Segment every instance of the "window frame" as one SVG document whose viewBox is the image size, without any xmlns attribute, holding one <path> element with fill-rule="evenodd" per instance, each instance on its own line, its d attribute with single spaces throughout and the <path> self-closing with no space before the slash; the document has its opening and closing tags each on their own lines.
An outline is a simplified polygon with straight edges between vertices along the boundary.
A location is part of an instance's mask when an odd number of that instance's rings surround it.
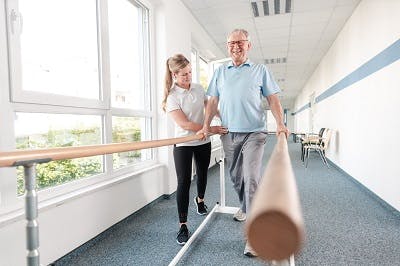
<svg viewBox="0 0 400 266">
<path fill-rule="evenodd" d="M 9 0 L 6 0 L 7 35 L 8 43 L 7 42 L 9 57 L 8 59 L 9 63 L 10 97 L 11 102 L 17 103 L 38 104 L 48 105 L 51 101 L 51 105 L 76 107 L 105 109 L 109 108 L 109 99 L 103 93 L 103 86 L 107 83 L 99 78 L 106 77 L 106 68 L 103 68 L 101 60 L 105 57 L 101 50 L 106 49 L 104 34 L 104 31 L 101 31 L 102 27 L 107 27 L 107 17 L 104 17 L 104 7 L 105 0 L 96 0 L 96 17 L 97 21 L 96 25 L 97 37 L 99 81 L 99 99 L 87 99 L 78 97 L 58 95 L 49 93 L 30 91 L 24 91 L 22 88 L 22 61 L 20 52 L 21 50 L 21 42 L 20 35 L 23 29 L 23 14 L 20 13 L 18 7 L 18 0 L 13 1 Z"/>
<path fill-rule="evenodd" d="M 108 26 L 107 4 L 109 0 L 96 0 L 97 35 L 99 86 L 99 99 L 89 99 L 22 90 L 21 82 L 22 78 L 22 64 L 20 51 L 21 47 L 20 42 L 19 24 L 22 20 L 18 10 L 18 0 L 7 0 L 4 11 L 7 22 L 5 26 L 6 34 L 6 48 L 8 68 L 8 99 L 4 100 L 7 106 L 7 114 L 11 118 L 6 120 L 14 122 L 13 115 L 17 112 L 60 114 L 100 115 L 102 123 L 102 144 L 112 143 L 112 116 L 140 117 L 150 121 L 145 125 L 146 139 L 152 139 L 156 131 L 156 113 L 153 107 L 155 106 L 154 92 L 151 85 L 154 81 L 154 70 L 150 53 L 154 49 L 152 35 L 154 22 L 152 17 L 153 7 L 147 0 L 125 0 L 141 9 L 141 19 L 142 23 L 141 36 L 144 37 L 141 51 L 144 56 L 140 59 L 143 67 L 143 88 L 146 101 L 145 108 L 141 110 L 122 108 L 112 108 L 111 103 L 111 92 Z M 156 150 L 151 153 L 151 159 L 131 164 L 117 169 L 113 169 L 112 154 L 103 156 L 103 173 L 72 181 L 52 187 L 44 188 L 39 191 L 42 200 L 46 200 L 66 194 L 74 194 L 86 189 L 100 182 L 111 182 L 124 176 L 130 176 L 156 164 Z M 2 182 L 13 183 L 14 187 L 14 193 L 9 193 L 10 185 L 2 197 L 7 197 L 6 201 L 22 203 L 22 197 L 17 196 L 17 184 L 16 171 L 11 175 L 7 173 L 7 179 Z M 16 139 L 13 122 L 7 133 L 7 139 Z M 13 11 L 17 17 L 15 23 L 10 22 L 10 15 Z M 14 142 L 10 147 L 15 148 Z M 3 111 L 6 107 L 1 107 Z"/>
</svg>

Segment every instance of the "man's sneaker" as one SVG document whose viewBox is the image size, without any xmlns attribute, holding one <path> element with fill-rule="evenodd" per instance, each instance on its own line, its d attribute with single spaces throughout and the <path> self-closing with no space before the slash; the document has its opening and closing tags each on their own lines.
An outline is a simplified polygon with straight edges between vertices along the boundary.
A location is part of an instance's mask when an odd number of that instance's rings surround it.
<svg viewBox="0 0 400 266">
<path fill-rule="evenodd" d="M 233 219 L 236 221 L 237 221 L 241 222 L 246 220 L 246 213 L 243 213 L 241 209 L 239 207 L 239 210 L 233 215 Z"/>
<path fill-rule="evenodd" d="M 179 245 L 183 245 L 188 241 L 189 237 L 189 232 L 187 227 L 186 224 L 182 224 L 176 238 L 177 242 Z"/>
<path fill-rule="evenodd" d="M 194 199 L 195 204 L 197 213 L 200 215 L 206 215 L 208 213 L 207 208 L 207 207 L 204 203 L 204 201 L 199 203 L 197 200 L 197 195 Z"/>
<path fill-rule="evenodd" d="M 244 251 L 244 255 L 248 256 L 249 257 L 257 257 L 258 255 L 252 248 L 248 242 L 247 240 Z"/>
</svg>

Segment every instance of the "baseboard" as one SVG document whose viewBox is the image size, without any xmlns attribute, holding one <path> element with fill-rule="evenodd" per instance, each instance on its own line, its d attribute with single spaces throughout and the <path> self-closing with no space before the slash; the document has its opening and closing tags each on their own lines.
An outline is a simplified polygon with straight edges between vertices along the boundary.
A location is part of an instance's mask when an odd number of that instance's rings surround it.
<svg viewBox="0 0 400 266">
<path fill-rule="evenodd" d="M 329 159 L 327 158 L 329 164 L 339 171 L 340 172 L 349 180 L 355 184 L 365 192 L 373 199 L 390 212 L 394 214 L 396 217 L 400 218 L 400 211 L 395 208 L 389 204 L 384 200 L 368 188 L 337 165 Z"/>
</svg>

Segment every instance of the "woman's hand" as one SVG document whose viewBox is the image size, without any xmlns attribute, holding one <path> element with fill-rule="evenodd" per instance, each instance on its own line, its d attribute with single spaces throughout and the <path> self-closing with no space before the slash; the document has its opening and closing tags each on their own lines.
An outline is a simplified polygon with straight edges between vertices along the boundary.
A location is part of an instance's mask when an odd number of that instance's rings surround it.
<svg viewBox="0 0 400 266">
<path fill-rule="evenodd" d="M 204 126 L 202 126 L 204 127 L 200 130 L 196 132 L 196 135 L 201 135 L 204 137 L 200 140 L 204 140 L 209 136 L 207 135 L 211 134 L 210 127 Z"/>
</svg>

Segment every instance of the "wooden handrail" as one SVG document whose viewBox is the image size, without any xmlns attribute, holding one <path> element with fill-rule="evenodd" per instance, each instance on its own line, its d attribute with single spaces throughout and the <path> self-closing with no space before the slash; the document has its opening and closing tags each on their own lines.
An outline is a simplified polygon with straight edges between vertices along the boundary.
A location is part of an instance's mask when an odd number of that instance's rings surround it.
<svg viewBox="0 0 400 266">
<path fill-rule="evenodd" d="M 7 152 L 0 152 L 0 167 L 8 167 L 15 166 L 24 162 L 45 160 L 48 161 L 68 159 L 78 158 L 99 155 L 130 151 L 164 146 L 197 140 L 203 139 L 203 135 L 193 135 L 191 136 L 168 139 L 134 142 L 117 143 L 109 144 L 91 145 L 75 147 L 67 147 L 31 150 L 19 150 Z"/>
<path fill-rule="evenodd" d="M 304 225 L 300 205 L 296 183 L 289 156 L 286 138 L 285 134 L 279 134 L 277 143 L 267 165 L 262 179 L 258 187 L 256 194 L 253 199 L 250 213 L 246 223 L 246 233 L 250 244 L 260 257 L 266 260 L 281 260 L 286 259 L 300 250 L 304 237 Z"/>
</svg>

